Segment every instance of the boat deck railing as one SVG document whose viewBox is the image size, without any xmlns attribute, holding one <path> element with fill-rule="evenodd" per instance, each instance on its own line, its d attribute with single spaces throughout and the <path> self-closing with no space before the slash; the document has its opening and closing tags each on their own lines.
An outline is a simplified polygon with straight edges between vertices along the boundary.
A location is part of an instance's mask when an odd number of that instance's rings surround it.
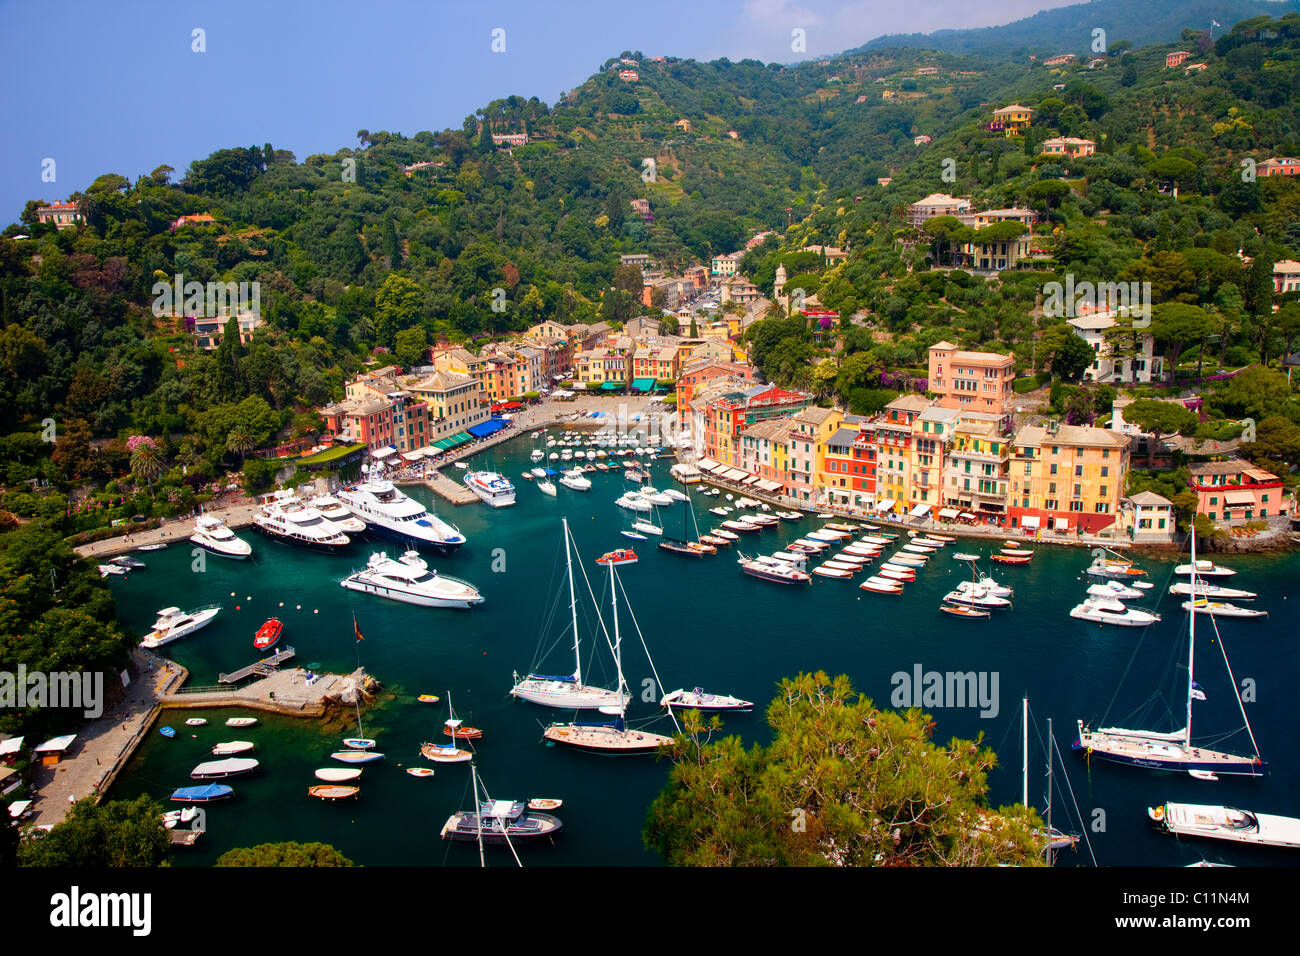
<svg viewBox="0 0 1300 956">
<path fill-rule="evenodd" d="M 295 656 L 296 650 L 292 647 L 285 647 L 272 655 L 228 674 L 224 673 L 220 674 L 218 678 L 219 684 L 233 684 L 253 676 L 265 677 L 276 670 L 281 663 Z"/>
</svg>

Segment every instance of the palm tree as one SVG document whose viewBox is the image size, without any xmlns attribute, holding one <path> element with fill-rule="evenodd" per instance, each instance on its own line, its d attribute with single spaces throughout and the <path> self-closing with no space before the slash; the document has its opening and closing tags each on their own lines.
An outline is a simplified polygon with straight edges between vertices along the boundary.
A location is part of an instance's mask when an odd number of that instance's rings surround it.
<svg viewBox="0 0 1300 956">
<path fill-rule="evenodd" d="M 150 494 L 152 497 L 152 479 L 161 475 L 165 469 L 165 463 L 161 452 L 156 444 L 150 439 L 142 436 L 134 445 L 131 452 L 130 463 L 132 472 L 139 478 L 144 478 L 147 482 Z"/>
<path fill-rule="evenodd" d="M 256 442 L 251 433 L 245 428 L 237 425 L 228 435 L 226 442 L 226 449 L 241 456 L 241 467 L 248 453 L 256 447 Z"/>
</svg>

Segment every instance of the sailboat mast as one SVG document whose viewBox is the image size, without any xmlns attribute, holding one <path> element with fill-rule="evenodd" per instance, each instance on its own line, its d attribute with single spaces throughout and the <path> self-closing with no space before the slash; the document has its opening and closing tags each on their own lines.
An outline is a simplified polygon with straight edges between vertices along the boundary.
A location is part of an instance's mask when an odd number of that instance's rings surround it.
<svg viewBox="0 0 1300 956">
<path fill-rule="evenodd" d="M 1052 788 L 1053 758 L 1052 749 L 1054 741 L 1052 726 L 1052 718 L 1048 717 L 1048 735 L 1047 802 L 1047 812 L 1046 821 L 1050 837 L 1052 825 Z M 1051 858 L 1050 843 L 1049 844 L 1049 862 Z"/>
<path fill-rule="evenodd" d="M 473 797 L 477 827 L 477 834 L 480 859 L 480 867 L 485 868 L 482 833 L 482 807 L 479 803 L 479 794 L 476 771 L 476 765 L 471 761 L 471 767 L 473 783 Z"/>
<path fill-rule="evenodd" d="M 621 667 L 621 641 L 618 617 L 615 567 L 612 562 L 609 566 L 611 581 L 611 605 L 613 617 L 614 633 L 614 647 L 617 676 L 616 695 L 617 693 L 620 715 L 620 725 L 625 715 L 625 706 L 623 692 L 624 679 Z"/>
<path fill-rule="evenodd" d="M 562 519 L 565 539 L 566 562 L 568 573 L 574 641 L 575 659 L 575 670 L 574 674 L 576 686 L 581 687 L 581 667 L 578 625 L 576 610 L 576 601 L 572 568 L 569 531 L 566 518 Z"/>
<path fill-rule="evenodd" d="M 1022 766 L 1023 770 L 1022 789 L 1022 802 L 1025 807 L 1029 807 L 1028 797 L 1029 793 L 1029 732 L 1028 728 L 1029 710 L 1027 695 L 1023 698 L 1022 715 Z"/>
<path fill-rule="evenodd" d="M 1187 707 L 1187 713 L 1184 740 L 1185 749 L 1191 747 L 1192 703 L 1192 694 L 1194 682 L 1193 675 L 1195 636 L 1195 624 L 1197 595 L 1195 586 L 1198 580 L 1196 560 L 1195 531 L 1194 526 L 1190 532 L 1191 540 L 1191 580 L 1192 584 L 1189 611 L 1189 633 Z"/>
</svg>

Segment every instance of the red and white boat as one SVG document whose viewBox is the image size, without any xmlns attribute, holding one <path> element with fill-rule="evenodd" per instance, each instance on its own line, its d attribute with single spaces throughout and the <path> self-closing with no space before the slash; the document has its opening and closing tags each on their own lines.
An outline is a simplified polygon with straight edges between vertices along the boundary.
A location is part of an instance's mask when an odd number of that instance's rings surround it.
<svg viewBox="0 0 1300 956">
<path fill-rule="evenodd" d="M 1011 554 L 995 554 L 991 556 L 993 561 L 1000 563 L 1007 564 L 1022 565 L 1030 563 L 1032 556 L 1031 554 L 1010 555 Z"/>
<path fill-rule="evenodd" d="M 283 630 L 283 623 L 278 618 L 269 618 L 256 632 L 254 643 L 255 648 L 259 650 L 268 649 L 278 642 Z"/>
<path fill-rule="evenodd" d="M 606 553 L 596 559 L 596 564 L 621 566 L 634 564 L 638 562 L 638 556 L 632 548 L 624 549 L 620 548 Z"/>
<path fill-rule="evenodd" d="M 333 800 L 355 797 L 359 794 L 361 788 L 354 786 L 315 785 L 308 788 L 309 795 L 320 799 Z"/>
</svg>

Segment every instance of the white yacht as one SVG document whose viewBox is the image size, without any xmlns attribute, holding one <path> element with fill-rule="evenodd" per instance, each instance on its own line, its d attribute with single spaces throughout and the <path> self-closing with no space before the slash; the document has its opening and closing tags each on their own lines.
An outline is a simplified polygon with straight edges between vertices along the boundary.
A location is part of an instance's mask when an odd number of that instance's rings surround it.
<svg viewBox="0 0 1300 956">
<path fill-rule="evenodd" d="M 592 486 L 592 482 L 577 468 L 563 472 L 559 482 L 570 489 L 582 491 L 589 490 Z"/>
<path fill-rule="evenodd" d="M 947 593 L 944 597 L 945 601 L 952 603 L 965 605 L 983 609 L 998 608 L 1007 608 L 1011 607 L 1011 601 L 1006 598 L 993 593 L 990 589 L 979 584 L 970 582 L 961 582 L 956 589 Z"/>
<path fill-rule="evenodd" d="M 628 492 L 618 498 L 615 503 L 620 507 L 629 510 L 640 512 L 647 512 L 652 511 L 653 506 L 650 502 L 634 492 Z"/>
<path fill-rule="evenodd" d="M 545 457 L 545 454 L 542 450 L 534 448 L 530 454 L 530 460 L 534 462 L 542 461 Z"/>
<path fill-rule="evenodd" d="M 220 605 L 211 605 L 186 613 L 175 607 L 168 607 L 159 611 L 152 630 L 141 642 L 141 647 L 156 648 L 189 635 L 210 623 L 221 610 Z"/>
<path fill-rule="evenodd" d="M 252 550 L 251 545 L 235 535 L 220 518 L 205 514 L 197 519 L 194 532 L 190 537 L 190 541 L 217 555 L 234 559 L 248 558 Z"/>
<path fill-rule="evenodd" d="M 450 554 L 466 542 L 466 538 L 455 526 L 444 521 L 398 489 L 387 479 L 374 479 L 337 493 L 337 497 L 349 511 L 366 522 L 373 530 L 404 542 L 410 542 Z"/>
<path fill-rule="evenodd" d="M 515 490 L 513 484 L 498 472 L 476 471 L 467 473 L 463 483 L 481 499 L 494 507 L 502 507 L 515 504 Z"/>
<path fill-rule="evenodd" d="M 1213 599 L 1253 599 L 1257 597 L 1256 592 L 1220 586 L 1194 579 L 1192 582 L 1182 582 L 1172 585 L 1169 589 L 1170 594 Z"/>
<path fill-rule="evenodd" d="M 1127 586 L 1117 580 L 1111 579 L 1104 582 L 1090 585 L 1087 591 L 1089 595 L 1100 597 L 1106 597 L 1124 600 L 1141 598 L 1144 594 L 1141 590 Z"/>
<path fill-rule="evenodd" d="M 1168 832 L 1179 836 L 1196 836 L 1250 844 L 1300 848 L 1300 819 L 1240 810 L 1232 807 L 1178 803 L 1168 803 L 1148 809 L 1148 816 L 1153 823 Z"/>
<path fill-rule="evenodd" d="M 1194 609 L 1198 613 L 1219 617 L 1254 618 L 1267 617 L 1269 612 L 1246 608 L 1225 602 L 1211 601 L 1204 598 L 1196 598 L 1182 602 L 1183 609 L 1190 612 Z"/>
<path fill-rule="evenodd" d="M 1070 616 L 1078 619 L 1121 626 L 1140 627 L 1160 621 L 1160 615 L 1140 609 L 1129 608 L 1115 597 L 1093 596 L 1086 599 L 1070 611 Z"/>
<path fill-rule="evenodd" d="M 322 551 L 336 552 L 351 545 L 351 539 L 316 509 L 305 506 L 289 491 L 280 491 L 266 498 L 261 510 L 252 518 L 255 528 L 270 537 L 287 543 Z"/>
<path fill-rule="evenodd" d="M 653 505 L 664 506 L 672 505 L 672 499 L 655 488 L 651 486 L 644 486 L 635 493 Z"/>
<path fill-rule="evenodd" d="M 665 708 L 696 709 L 703 712 L 726 711 L 752 711 L 753 703 L 728 695 L 717 695 L 704 692 L 702 688 L 698 687 L 691 691 L 679 689 L 663 696 L 659 705 Z"/>
<path fill-rule="evenodd" d="M 1225 567 L 1216 565 L 1210 560 L 1197 560 L 1193 563 L 1175 566 L 1174 573 L 1181 576 L 1193 576 L 1197 578 L 1212 576 L 1231 576 L 1236 574 L 1235 570 Z"/>
<path fill-rule="evenodd" d="M 484 599 L 474 587 L 466 582 L 440 575 L 435 571 L 418 567 L 404 561 L 391 559 L 381 551 L 372 555 L 364 569 L 355 572 L 340 582 L 343 587 L 405 603 L 429 607 L 466 608 L 482 603 Z"/>
<path fill-rule="evenodd" d="M 351 535 L 365 533 L 366 525 L 364 521 L 354 515 L 333 495 L 326 494 L 313 496 L 306 501 L 306 506 L 316 510 L 325 518 L 335 524 L 343 533 Z"/>
</svg>

